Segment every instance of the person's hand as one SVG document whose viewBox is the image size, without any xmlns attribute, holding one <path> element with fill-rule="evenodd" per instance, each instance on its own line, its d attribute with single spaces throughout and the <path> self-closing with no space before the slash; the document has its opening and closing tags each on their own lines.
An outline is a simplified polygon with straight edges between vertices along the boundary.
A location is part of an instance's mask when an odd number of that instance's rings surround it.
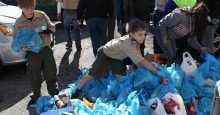
<svg viewBox="0 0 220 115">
<path fill-rule="evenodd" d="M 168 84 L 169 80 L 168 77 L 164 71 L 159 71 L 158 70 L 157 75 L 160 76 L 164 84 Z"/>
<path fill-rule="evenodd" d="M 77 19 L 77 23 L 80 27 L 82 24 L 82 20 L 81 19 Z"/>
<path fill-rule="evenodd" d="M 39 26 L 35 28 L 35 32 L 39 33 L 40 32 L 44 32 L 42 31 L 47 30 L 47 27 L 42 25 Z"/>
<path fill-rule="evenodd" d="M 168 78 L 162 78 L 162 80 L 164 84 L 168 84 L 169 80 Z"/>
<path fill-rule="evenodd" d="M 38 32 L 42 32 L 42 31 L 38 26 L 36 29 L 35 27 L 35 32 L 40 33 Z"/>
<path fill-rule="evenodd" d="M 211 50 L 207 47 L 203 47 L 200 49 L 202 53 L 203 52 L 211 53 Z"/>
<path fill-rule="evenodd" d="M 30 49 L 25 46 L 24 46 L 20 49 L 25 52 L 30 51 Z"/>
<path fill-rule="evenodd" d="M 163 41 L 163 45 L 164 47 L 168 47 L 170 41 L 169 40 L 167 37 L 163 37 L 162 39 Z"/>
<path fill-rule="evenodd" d="M 60 22 L 61 18 L 61 13 L 58 13 L 57 16 L 57 18 Z"/>
</svg>

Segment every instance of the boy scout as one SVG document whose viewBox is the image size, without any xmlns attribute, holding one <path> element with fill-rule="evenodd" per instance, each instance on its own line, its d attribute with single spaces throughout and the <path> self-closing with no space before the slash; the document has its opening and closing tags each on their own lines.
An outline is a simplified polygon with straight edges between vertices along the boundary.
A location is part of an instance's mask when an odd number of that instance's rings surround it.
<svg viewBox="0 0 220 115">
<path fill-rule="evenodd" d="M 34 31 L 39 33 L 44 43 L 44 45 L 41 49 L 39 53 L 35 53 L 30 51 L 25 45 L 21 50 L 26 51 L 27 53 L 26 58 L 27 56 L 27 75 L 30 80 L 31 85 L 33 94 L 29 103 L 28 102 L 28 106 L 34 104 L 41 95 L 41 84 L 43 80 L 42 77 L 46 80 L 47 87 L 48 91 L 51 96 L 56 95 L 59 93 L 57 83 L 57 78 L 56 73 L 57 71 L 54 57 L 53 56 L 53 52 L 51 48 L 49 46 L 51 42 L 52 37 L 50 33 L 55 32 L 55 25 L 51 22 L 49 18 L 45 13 L 41 11 L 35 10 L 36 0 L 17 0 L 18 5 L 21 9 L 22 11 L 22 15 L 16 20 L 14 28 L 14 32 L 13 36 L 15 37 L 18 30 L 22 28 L 29 29 L 34 29 L 36 30 Z M 39 29 L 39 26 L 46 26 L 47 28 L 48 29 L 44 30 Z"/>
</svg>

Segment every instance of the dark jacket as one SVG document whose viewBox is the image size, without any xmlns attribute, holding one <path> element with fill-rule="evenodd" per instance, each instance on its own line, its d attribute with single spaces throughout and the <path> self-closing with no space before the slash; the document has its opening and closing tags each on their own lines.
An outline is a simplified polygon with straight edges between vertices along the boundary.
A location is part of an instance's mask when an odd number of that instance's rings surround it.
<svg viewBox="0 0 220 115">
<path fill-rule="evenodd" d="M 77 12 L 77 19 L 82 19 L 85 15 L 85 19 L 87 20 L 91 18 L 104 18 L 106 19 L 113 16 L 113 10 L 114 6 L 113 4 L 113 0 L 80 0 L 78 5 Z"/>
<path fill-rule="evenodd" d="M 216 18 L 220 19 L 220 0 L 204 0 L 205 3 L 209 9 L 210 17 L 212 18 Z"/>
<path fill-rule="evenodd" d="M 143 21 L 149 22 L 150 18 L 150 13 L 153 12 L 154 6 L 154 0 L 134 0 L 135 12 L 137 18 Z"/>
</svg>

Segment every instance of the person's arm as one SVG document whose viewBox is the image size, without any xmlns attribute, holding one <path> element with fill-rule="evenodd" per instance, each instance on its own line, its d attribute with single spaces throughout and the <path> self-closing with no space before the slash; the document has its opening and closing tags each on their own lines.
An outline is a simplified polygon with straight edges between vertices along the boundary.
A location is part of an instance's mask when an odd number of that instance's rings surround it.
<svg viewBox="0 0 220 115">
<path fill-rule="evenodd" d="M 132 44 L 128 42 L 124 44 L 121 46 L 121 48 L 126 54 L 134 63 L 135 64 L 139 67 L 143 67 L 142 66 L 146 68 L 153 73 L 160 76 L 160 77 L 167 77 L 165 76 L 161 76 L 162 75 L 157 73 L 159 73 L 156 68 L 152 65 L 151 65 L 149 61 L 145 60 L 140 51 L 140 48 L 137 48 L 136 45 L 132 45 Z"/>
<path fill-rule="evenodd" d="M 19 29 L 18 22 L 18 20 L 17 20 L 14 25 L 13 34 L 13 40 L 15 38 L 16 34 Z"/>
<path fill-rule="evenodd" d="M 200 50 L 202 47 L 200 43 L 198 42 L 197 37 L 193 36 L 189 38 L 188 41 L 188 42 L 190 46 L 198 51 L 200 51 Z"/>
<path fill-rule="evenodd" d="M 57 19 L 60 20 L 61 20 L 61 14 L 62 4 L 63 3 L 59 0 L 57 2 Z"/>
<path fill-rule="evenodd" d="M 150 62 L 144 59 L 145 60 L 143 60 L 136 65 L 139 67 L 145 67 L 146 68 L 154 74 L 162 78 L 161 79 L 165 85 L 166 84 L 170 81 L 169 80 L 168 77 L 170 76 L 167 76 L 165 72 L 157 70 Z"/>
<path fill-rule="evenodd" d="M 169 42 L 169 38 L 170 39 L 168 34 L 168 30 L 173 28 L 181 22 L 181 18 L 182 18 L 180 14 L 180 12 L 176 11 L 174 12 L 173 12 L 167 15 L 161 19 L 158 23 L 158 25 L 160 29 L 160 33 L 163 41 L 163 45 L 164 47 L 168 46 Z"/>
<path fill-rule="evenodd" d="M 152 73 L 157 74 L 158 72 L 156 68 L 148 61 L 144 59 L 138 63 L 137 66 L 140 67 L 144 67 L 151 71 Z"/>
<path fill-rule="evenodd" d="M 53 32 L 51 30 L 47 28 L 47 29 L 40 32 L 40 33 L 45 34 L 49 34 Z"/>
<path fill-rule="evenodd" d="M 197 37 L 193 36 L 189 38 L 188 42 L 191 47 L 195 49 L 199 52 L 203 52 L 212 53 L 210 49 L 207 47 L 200 46 L 202 45 L 198 42 Z"/>
<path fill-rule="evenodd" d="M 47 32 L 49 32 L 49 33 L 57 31 L 56 30 L 56 28 L 54 23 L 52 23 L 48 16 L 44 13 L 43 14 L 47 25 L 44 26 L 46 26 L 48 30 L 44 31 Z M 50 30 L 51 31 L 49 31 L 49 30 Z"/>
</svg>

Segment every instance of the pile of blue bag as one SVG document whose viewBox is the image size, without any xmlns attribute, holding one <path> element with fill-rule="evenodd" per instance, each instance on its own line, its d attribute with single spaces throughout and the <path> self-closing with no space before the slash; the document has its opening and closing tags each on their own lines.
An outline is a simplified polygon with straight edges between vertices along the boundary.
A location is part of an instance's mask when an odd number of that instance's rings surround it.
<svg viewBox="0 0 220 115">
<path fill-rule="evenodd" d="M 99 80 L 92 80 L 86 83 L 79 95 L 79 99 L 85 98 L 94 103 L 94 105 L 92 109 L 87 106 L 80 100 L 72 104 L 73 109 L 76 114 L 86 114 L 90 115 L 105 114 L 119 115 L 123 114 L 140 115 L 150 115 L 151 109 L 148 100 L 153 98 L 157 98 L 162 99 L 168 92 L 172 93 L 176 93 L 180 94 L 185 104 L 189 104 L 191 100 L 195 100 L 195 98 L 199 98 L 199 103 L 194 105 L 195 110 L 197 114 L 206 114 L 210 113 L 213 94 L 214 88 L 216 81 L 220 80 L 220 61 L 208 54 L 204 54 L 203 57 L 206 61 L 199 65 L 193 77 L 186 78 L 183 71 L 181 70 L 180 65 L 172 64 L 171 67 L 162 67 L 158 65 L 156 66 L 160 71 L 164 71 L 167 75 L 169 80 L 169 84 L 164 84 L 159 76 L 153 74 L 145 68 L 140 68 L 128 75 L 122 76 L 118 81 L 116 78 L 111 72 L 107 78 L 105 77 L 101 78 L 101 76 Z M 70 97 L 75 90 L 78 84 L 80 79 L 88 73 L 88 69 L 82 69 L 82 73 L 79 77 L 79 79 L 72 84 L 67 88 L 61 91 L 60 94 L 65 94 Z M 40 103 L 45 103 L 44 101 Z M 40 110 L 45 110 L 41 108 Z"/>
</svg>

